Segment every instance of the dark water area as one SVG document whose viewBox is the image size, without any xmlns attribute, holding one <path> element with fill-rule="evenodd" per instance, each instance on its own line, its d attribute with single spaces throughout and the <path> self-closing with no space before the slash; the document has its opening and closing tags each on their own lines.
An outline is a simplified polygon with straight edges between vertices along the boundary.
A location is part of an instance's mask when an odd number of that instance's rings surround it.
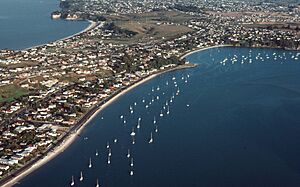
<svg viewBox="0 0 300 187">
<path fill-rule="evenodd" d="M 208 187 L 251 186 L 300 186 L 300 75 L 300 53 L 275 49 L 256 49 L 226 47 L 210 49 L 192 54 L 187 58 L 190 62 L 200 64 L 197 68 L 182 70 L 163 74 L 135 88 L 122 96 L 102 111 L 86 126 L 81 134 L 70 147 L 51 161 L 22 180 L 16 186 L 32 187 L 45 186 L 70 186 L 71 177 L 74 176 L 76 186 L 95 186 L 98 178 L 101 187 L 154 187 L 178 187 L 187 186 L 191 187 L 200 186 Z M 135 164 L 130 166 L 131 160 L 126 155 L 129 148 Z M 108 141 L 111 151 L 110 164 L 107 163 L 109 151 L 106 147 Z M 131 132 L 133 127 L 135 134 L 135 144 L 132 144 Z M 80 182 L 79 177 L 82 170 L 84 179 Z M 153 144 L 149 142 L 151 132 L 153 136 Z M 138 118 L 141 118 L 139 130 L 137 127 Z M 92 167 L 88 168 L 90 157 L 92 162 Z M 129 176 L 131 171 L 135 172 L 133 176 Z M 97 149 L 99 156 L 94 155 Z M 157 122 L 153 124 L 154 116 Z"/>
<path fill-rule="evenodd" d="M 59 0 L 0 0 L 0 49 L 13 49 L 17 50 L 26 48 L 31 47 L 37 45 L 43 44 L 63 38 L 69 36 L 78 32 L 86 28 L 90 24 L 85 21 L 74 21 L 52 20 L 51 17 L 51 12 L 59 9 Z"/>
</svg>

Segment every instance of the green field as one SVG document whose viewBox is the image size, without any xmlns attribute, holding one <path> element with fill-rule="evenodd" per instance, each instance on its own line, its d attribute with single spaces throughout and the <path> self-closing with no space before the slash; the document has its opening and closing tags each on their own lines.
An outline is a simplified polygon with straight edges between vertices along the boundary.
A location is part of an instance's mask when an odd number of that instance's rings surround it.
<svg viewBox="0 0 300 187">
<path fill-rule="evenodd" d="M 154 12 L 139 14 L 131 14 L 119 16 L 107 16 L 107 19 L 113 22 L 118 27 L 122 29 L 138 33 L 132 37 L 128 38 L 113 38 L 109 40 L 109 42 L 118 43 L 123 43 L 130 44 L 142 42 L 146 42 L 156 40 L 161 40 L 159 41 L 171 39 L 182 35 L 192 31 L 192 30 L 184 24 L 187 20 L 193 19 L 195 17 L 178 12 L 168 11 L 158 11 Z"/>
<path fill-rule="evenodd" d="M 0 102 L 10 102 L 14 100 L 15 99 L 27 94 L 29 92 L 25 89 L 20 87 L 13 84 L 9 85 L 7 85 L 0 87 Z"/>
</svg>

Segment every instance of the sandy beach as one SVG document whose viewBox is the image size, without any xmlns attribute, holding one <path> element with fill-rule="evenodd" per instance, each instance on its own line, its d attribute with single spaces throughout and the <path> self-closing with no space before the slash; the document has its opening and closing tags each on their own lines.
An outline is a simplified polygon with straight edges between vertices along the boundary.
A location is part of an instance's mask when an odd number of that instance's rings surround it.
<svg viewBox="0 0 300 187">
<path fill-rule="evenodd" d="M 91 24 L 87 25 L 89 26 L 87 27 L 83 30 L 74 34 L 61 39 L 55 41 L 55 42 L 59 41 L 66 40 L 75 36 L 79 35 L 92 29 L 97 25 L 97 22 L 96 22 L 89 20 L 87 21 Z"/>
<path fill-rule="evenodd" d="M 57 40 L 50 42 L 38 45 L 37 45 L 23 49 L 20 50 L 20 51 L 33 49 L 34 48 L 40 47 L 46 45 L 50 43 L 61 41 L 66 40 L 75 36 L 79 35 L 92 29 L 97 25 L 97 22 L 96 22 L 89 20 L 88 21 L 90 24 L 84 29 L 78 32 L 73 34 Z"/>
<path fill-rule="evenodd" d="M 201 48 L 190 51 L 186 53 L 180 57 L 181 60 L 190 55 L 196 52 L 204 51 L 205 50 L 214 48 L 225 47 L 230 47 L 233 45 L 215 45 L 217 46 L 213 46 Z"/>
</svg>

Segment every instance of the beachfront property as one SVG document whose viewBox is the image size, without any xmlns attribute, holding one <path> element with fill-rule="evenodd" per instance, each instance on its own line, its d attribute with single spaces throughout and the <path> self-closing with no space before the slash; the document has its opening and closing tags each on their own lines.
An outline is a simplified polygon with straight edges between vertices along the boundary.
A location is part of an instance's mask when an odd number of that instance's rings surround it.
<svg viewBox="0 0 300 187">
<path fill-rule="evenodd" d="M 299 27 L 300 29 L 299 7 L 295 6 L 291 7 L 287 6 L 279 7 L 272 3 L 265 3 L 259 4 L 248 2 L 243 3 L 216 1 L 208 2 L 188 1 L 179 3 L 173 1 L 142 3 L 134 0 L 129 2 L 115 3 L 115 1 L 91 1 L 73 0 L 69 8 L 63 7 L 62 12 L 57 12 L 51 15 L 55 19 L 61 18 L 65 10 L 69 12 L 64 19 L 71 20 L 91 18 L 95 22 L 95 26 L 85 32 L 69 38 L 29 49 L 19 51 L 5 50 L 0 50 L 0 87 L 1 93 L 0 104 L 0 173 L 4 175 L 27 163 L 38 155 L 46 152 L 55 145 L 59 139 L 69 133 L 70 129 L 78 124 L 81 118 L 96 106 L 133 83 L 155 73 L 173 68 L 186 62 L 179 57 L 188 52 L 196 49 L 219 45 L 228 45 L 252 47 L 273 47 L 300 50 L 300 44 Z M 128 20 L 117 16 L 124 15 Z"/>
</svg>

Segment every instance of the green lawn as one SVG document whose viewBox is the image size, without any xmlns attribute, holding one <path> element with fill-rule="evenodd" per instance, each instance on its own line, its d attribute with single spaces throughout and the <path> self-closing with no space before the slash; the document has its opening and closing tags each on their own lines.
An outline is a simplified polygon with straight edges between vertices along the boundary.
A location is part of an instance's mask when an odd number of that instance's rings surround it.
<svg viewBox="0 0 300 187">
<path fill-rule="evenodd" d="M 18 86 L 11 84 L 13 85 L 8 85 L 0 87 L 0 102 L 10 102 L 14 100 L 15 99 L 27 94 L 28 92 L 27 90 Z"/>
</svg>

